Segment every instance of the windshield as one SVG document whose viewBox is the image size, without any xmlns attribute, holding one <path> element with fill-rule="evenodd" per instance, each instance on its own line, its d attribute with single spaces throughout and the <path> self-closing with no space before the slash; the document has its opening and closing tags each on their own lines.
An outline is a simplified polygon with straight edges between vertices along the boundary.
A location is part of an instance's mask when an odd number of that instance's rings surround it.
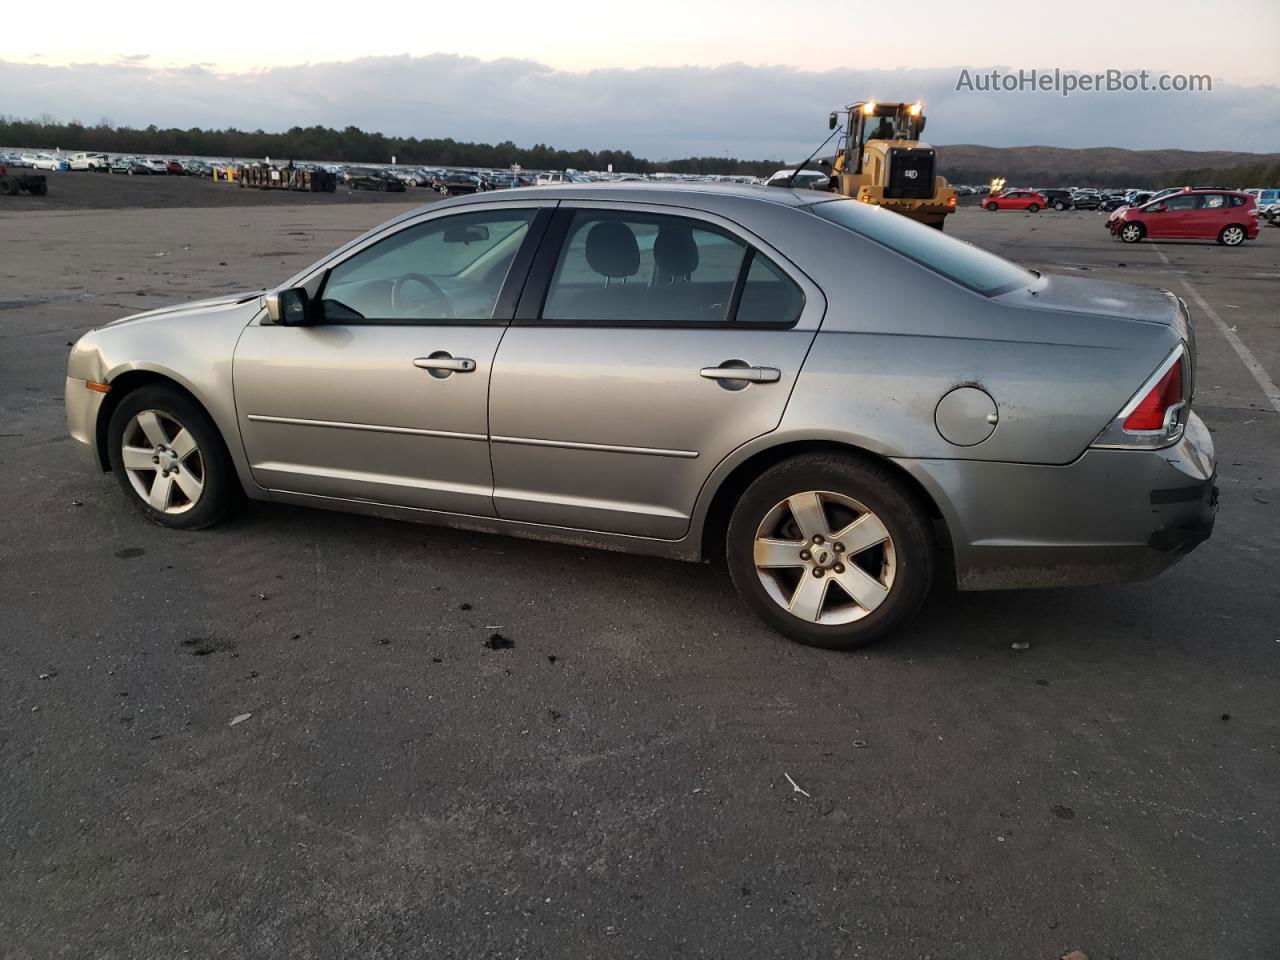
<svg viewBox="0 0 1280 960">
<path fill-rule="evenodd" d="M 935 272 L 985 296 L 993 297 L 1034 282 L 1036 276 L 1023 268 L 1005 259 L 888 210 L 846 199 L 818 203 L 808 208 L 816 215 L 885 246 Z"/>
</svg>

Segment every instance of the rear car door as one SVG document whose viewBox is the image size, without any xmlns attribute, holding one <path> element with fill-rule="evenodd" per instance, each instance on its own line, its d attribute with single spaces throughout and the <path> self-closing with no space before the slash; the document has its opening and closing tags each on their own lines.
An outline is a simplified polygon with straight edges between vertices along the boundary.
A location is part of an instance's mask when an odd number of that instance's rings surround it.
<svg viewBox="0 0 1280 960">
<path fill-rule="evenodd" d="M 1222 193 L 1205 193 L 1198 196 L 1199 203 L 1190 216 L 1191 235 L 1202 238 L 1216 238 L 1220 232 L 1230 221 L 1230 196 Z"/>
<path fill-rule="evenodd" d="M 539 217 L 539 204 L 526 202 L 425 217 L 370 240 L 327 268 L 307 325 L 277 325 L 265 318 L 250 325 L 239 340 L 234 361 L 234 384 L 240 431 L 255 480 L 275 491 L 486 516 L 494 515 L 487 421 L 487 396 L 493 359 L 548 212 Z"/>
<path fill-rule="evenodd" d="M 821 290 L 776 251 L 721 217 L 658 205 L 567 202 L 557 211 L 496 360 L 489 404 L 496 508 L 500 518 L 663 539 L 679 539 L 687 532 L 694 503 L 707 476 L 734 448 L 776 427 L 826 307 Z"/>
</svg>

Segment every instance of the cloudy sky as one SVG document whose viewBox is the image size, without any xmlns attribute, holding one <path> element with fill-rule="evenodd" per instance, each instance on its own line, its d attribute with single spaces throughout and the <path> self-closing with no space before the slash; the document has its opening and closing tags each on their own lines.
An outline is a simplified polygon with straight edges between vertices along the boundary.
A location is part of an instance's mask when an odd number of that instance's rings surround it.
<svg viewBox="0 0 1280 960">
<path fill-rule="evenodd" d="M 1196 0 L 1076 0 L 1068 7 L 1046 0 L 999 0 L 970 8 L 950 0 L 912 0 L 909 6 L 854 2 L 814 6 L 757 0 L 653 0 L 624 6 L 607 0 L 468 4 L 396 2 L 363 5 L 329 0 L 250 4 L 252 26 L 235 5 L 158 5 L 141 16 L 95 0 L 66 0 L 57 7 L 56 30 L 0 32 L 0 90 L 8 91 L 6 111 L 91 122 L 281 129 L 300 124 L 355 125 L 385 133 L 576 147 L 620 147 L 654 158 L 704 154 L 791 158 L 808 153 L 824 137 L 828 110 L 859 98 L 926 100 L 932 142 L 1280 151 L 1280 1 L 1222 0 L 1209 12 Z M 1212 91 L 1178 93 L 988 93 L 955 89 L 963 68 L 975 77 L 994 68 L 1210 75 Z M 885 12 L 924 27 L 917 33 L 884 28 Z"/>
</svg>

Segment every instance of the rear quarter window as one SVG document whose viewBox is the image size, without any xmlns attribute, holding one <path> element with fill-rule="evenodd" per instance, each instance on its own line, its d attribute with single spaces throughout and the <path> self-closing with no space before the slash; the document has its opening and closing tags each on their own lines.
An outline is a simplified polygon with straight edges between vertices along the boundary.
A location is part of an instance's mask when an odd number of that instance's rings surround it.
<svg viewBox="0 0 1280 960">
<path fill-rule="evenodd" d="M 812 205 L 808 209 L 816 215 L 901 254 L 928 269 L 985 296 L 993 297 L 1033 283 L 1037 277 L 1025 269 L 996 255 L 891 211 L 850 200 L 833 200 Z"/>
</svg>

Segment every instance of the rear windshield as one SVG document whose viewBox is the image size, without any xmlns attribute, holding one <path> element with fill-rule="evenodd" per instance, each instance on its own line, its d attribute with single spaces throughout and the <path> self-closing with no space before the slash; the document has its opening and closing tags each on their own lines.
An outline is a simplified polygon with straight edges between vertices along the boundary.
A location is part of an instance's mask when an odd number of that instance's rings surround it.
<svg viewBox="0 0 1280 960">
<path fill-rule="evenodd" d="M 809 209 L 820 217 L 881 244 L 937 273 L 985 296 L 993 297 L 1030 284 L 1037 278 L 1032 273 L 1000 257 L 894 212 L 852 200 L 835 200 L 812 205 Z"/>
</svg>

